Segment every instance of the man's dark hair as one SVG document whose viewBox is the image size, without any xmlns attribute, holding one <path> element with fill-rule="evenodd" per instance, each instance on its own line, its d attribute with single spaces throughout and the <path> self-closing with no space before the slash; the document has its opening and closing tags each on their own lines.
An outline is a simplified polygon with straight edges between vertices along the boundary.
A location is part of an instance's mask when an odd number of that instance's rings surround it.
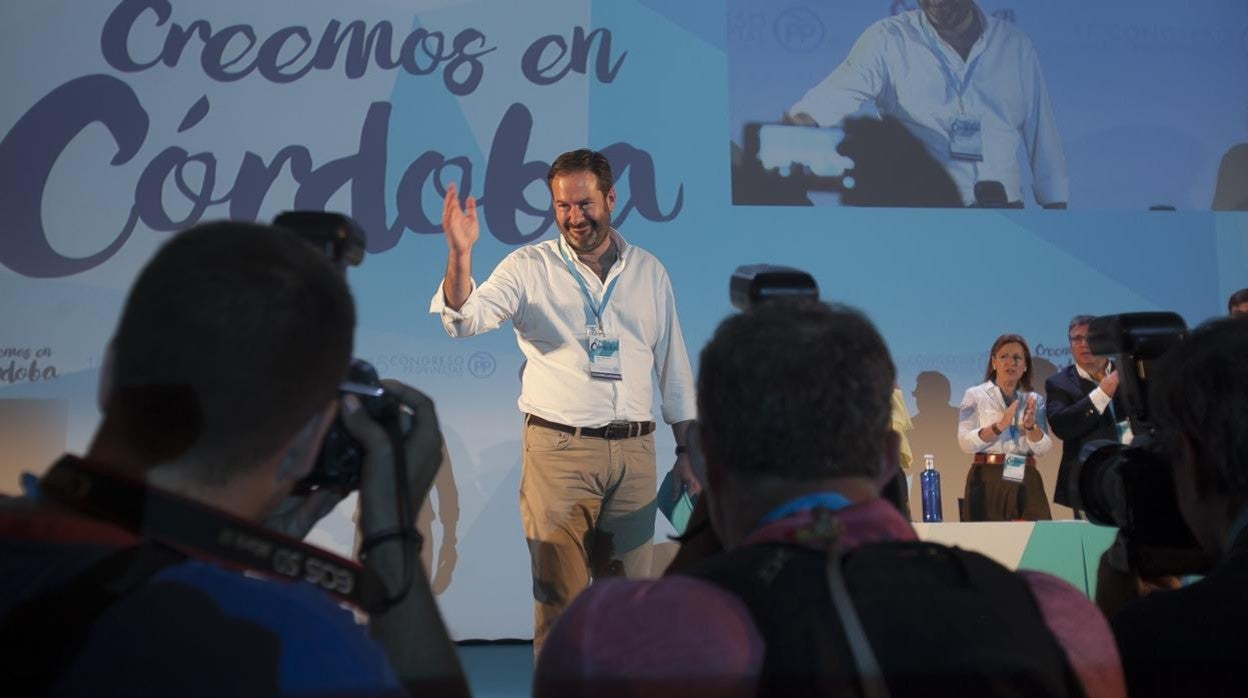
<svg viewBox="0 0 1248 698">
<path fill-rule="evenodd" d="M 809 301 L 771 303 L 724 319 L 701 354 L 697 396 L 699 419 L 708 442 L 708 456 L 716 459 L 735 474 L 745 476 L 772 476 L 798 481 L 851 476 L 877 476 L 886 432 L 891 428 L 890 409 L 895 370 L 885 342 L 870 321 L 855 308 Z"/>
<path fill-rule="evenodd" d="M 166 430 L 180 431 L 188 436 L 175 460 L 192 466 L 194 478 L 217 484 L 275 452 L 336 394 L 351 356 L 355 311 L 345 280 L 320 253 L 292 233 L 254 224 L 218 222 L 194 227 L 170 239 L 147 264 L 132 287 L 111 346 L 110 401 L 105 407 L 109 420 L 127 432 L 120 437 L 142 449 L 144 441 L 167 439 Z"/>
<path fill-rule="evenodd" d="M 580 149 L 566 152 L 557 157 L 549 169 L 546 181 L 550 190 L 555 176 L 587 171 L 591 173 L 597 178 L 598 188 L 604 196 L 611 190 L 614 180 L 610 164 L 606 157 L 599 152 L 587 149 Z"/>
<path fill-rule="evenodd" d="M 1194 449 L 1196 465 L 1205 475 L 1205 481 L 1220 493 L 1248 495 L 1248 347 L 1248 321 L 1223 318 L 1206 323 L 1195 330 L 1165 360 L 1159 370 L 1150 397 L 1156 420 L 1172 445 L 1174 436 L 1184 436 Z"/>
<path fill-rule="evenodd" d="M 1073 316 L 1068 324 L 1068 338 L 1070 332 L 1077 326 L 1082 325 L 1086 325 L 1092 322 L 1097 317 L 1093 315 L 1082 314 Z"/>
<path fill-rule="evenodd" d="M 1233 293 L 1228 299 L 1228 314 L 1232 311 L 1234 307 L 1248 302 L 1248 288 L 1244 288 Z"/>
</svg>

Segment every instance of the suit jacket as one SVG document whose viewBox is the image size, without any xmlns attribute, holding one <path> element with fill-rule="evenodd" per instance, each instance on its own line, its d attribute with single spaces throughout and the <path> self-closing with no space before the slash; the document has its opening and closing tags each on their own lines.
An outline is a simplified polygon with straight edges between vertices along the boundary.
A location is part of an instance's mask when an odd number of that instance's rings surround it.
<svg viewBox="0 0 1248 698">
<path fill-rule="evenodd" d="M 1125 413 L 1117 394 L 1112 402 L 1113 412 L 1107 407 L 1103 412 L 1098 413 L 1088 394 L 1097 388 L 1097 383 L 1079 376 L 1076 366 L 1072 364 L 1047 379 L 1045 383 L 1046 397 L 1046 417 L 1052 433 L 1063 441 L 1063 449 L 1055 489 L 1054 502 L 1069 507 L 1071 501 L 1068 478 L 1084 444 L 1095 439 L 1118 440 L 1117 422 L 1115 414 L 1125 419 Z"/>
</svg>

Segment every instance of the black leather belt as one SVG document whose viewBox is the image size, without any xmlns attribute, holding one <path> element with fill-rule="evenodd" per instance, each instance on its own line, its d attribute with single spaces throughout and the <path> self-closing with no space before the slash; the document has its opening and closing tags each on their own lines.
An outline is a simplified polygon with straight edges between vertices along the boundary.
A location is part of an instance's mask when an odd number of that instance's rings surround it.
<svg viewBox="0 0 1248 698">
<path fill-rule="evenodd" d="M 600 438 L 608 440 L 616 440 L 644 436 L 654 431 L 655 425 L 654 421 L 636 422 L 613 422 L 601 427 L 576 427 L 548 421 L 537 416 L 529 414 L 526 418 L 526 424 L 547 428 L 582 437 Z"/>
</svg>

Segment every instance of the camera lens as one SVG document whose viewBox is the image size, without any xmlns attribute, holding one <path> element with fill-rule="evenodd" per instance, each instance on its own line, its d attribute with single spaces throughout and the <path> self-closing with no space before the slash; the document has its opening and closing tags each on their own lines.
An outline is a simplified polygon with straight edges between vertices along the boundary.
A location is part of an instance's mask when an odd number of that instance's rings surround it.
<svg viewBox="0 0 1248 698">
<path fill-rule="evenodd" d="M 1116 442 L 1107 440 L 1096 440 L 1085 443 L 1074 466 L 1069 483 L 1075 508 L 1083 510 L 1089 521 L 1100 525 L 1121 526 L 1126 524 L 1125 490 L 1121 474 L 1124 458 L 1124 447 Z"/>
</svg>

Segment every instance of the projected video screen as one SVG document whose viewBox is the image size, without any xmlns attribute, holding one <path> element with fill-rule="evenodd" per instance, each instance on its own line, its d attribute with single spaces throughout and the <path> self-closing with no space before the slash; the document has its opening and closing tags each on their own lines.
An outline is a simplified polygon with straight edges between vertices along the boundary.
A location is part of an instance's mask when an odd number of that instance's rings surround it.
<svg viewBox="0 0 1248 698">
<path fill-rule="evenodd" d="M 730 0 L 726 3 L 734 203 L 749 205 L 959 206 L 1187 210 L 1248 210 L 1248 32 L 1239 0 L 1210 1 L 1182 11 L 1167 1 L 1084 3 L 1068 0 L 1040 3 L 960 0 L 925 9 L 915 0 L 821 3 L 762 0 Z M 749 134 L 756 124 L 783 122 L 845 129 L 836 153 L 852 161 L 850 187 L 811 179 L 809 168 L 832 156 L 814 146 L 781 164 L 770 162 Z"/>
</svg>

